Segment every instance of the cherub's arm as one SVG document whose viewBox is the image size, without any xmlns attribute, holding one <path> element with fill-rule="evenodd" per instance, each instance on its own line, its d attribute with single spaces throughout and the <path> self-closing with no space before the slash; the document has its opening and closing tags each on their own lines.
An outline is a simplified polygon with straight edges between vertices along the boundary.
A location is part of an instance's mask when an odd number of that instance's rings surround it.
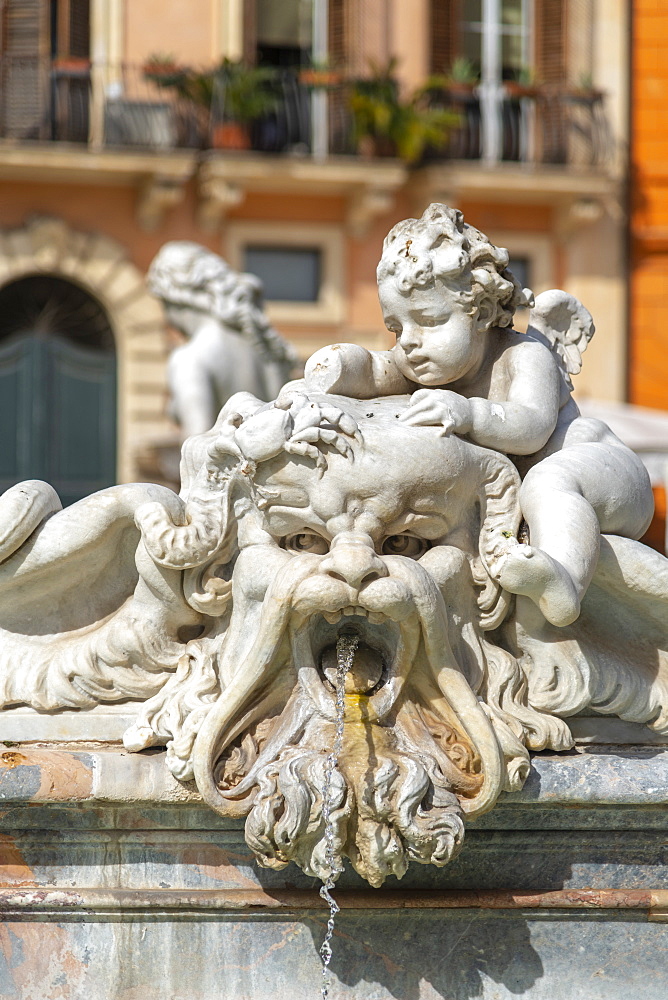
<svg viewBox="0 0 668 1000">
<path fill-rule="evenodd" d="M 414 393 L 412 406 L 402 416 L 407 423 L 426 425 L 441 425 L 445 431 L 466 435 L 477 444 L 508 454 L 533 454 L 545 445 L 555 428 L 559 411 L 562 386 L 562 379 L 550 351 L 535 341 L 528 339 L 519 342 L 504 354 L 501 363 L 507 365 L 510 387 L 505 400 L 492 400 L 482 397 L 467 398 L 451 390 L 427 389 Z"/>
<path fill-rule="evenodd" d="M 371 351 L 357 345 L 344 343 L 331 345 L 318 351 L 305 363 L 304 383 L 308 390 L 341 395 L 362 399 L 412 392 L 415 384 L 405 378 L 396 366 L 393 351 Z"/>
<path fill-rule="evenodd" d="M 481 397 L 471 398 L 471 425 L 468 433 L 472 440 L 481 445 L 515 455 L 530 455 L 544 447 L 554 431 L 557 423 L 561 399 L 562 379 L 550 351 L 534 341 L 527 340 L 518 344 L 509 353 L 508 361 L 510 369 L 511 382 L 507 400 L 495 402 Z"/>
</svg>

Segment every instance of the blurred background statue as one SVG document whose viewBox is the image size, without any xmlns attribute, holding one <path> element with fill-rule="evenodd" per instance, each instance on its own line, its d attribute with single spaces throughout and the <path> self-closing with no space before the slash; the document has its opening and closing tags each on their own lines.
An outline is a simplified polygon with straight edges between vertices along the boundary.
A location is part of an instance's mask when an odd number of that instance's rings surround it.
<svg viewBox="0 0 668 1000">
<path fill-rule="evenodd" d="M 201 245 L 186 240 L 165 243 L 154 259 L 148 271 L 148 288 L 164 305 L 167 321 L 188 339 L 173 350 L 168 361 L 169 414 L 180 425 L 184 437 L 205 432 L 212 427 L 221 408 L 235 392 L 247 391 L 268 402 L 275 397 L 298 363 L 295 351 L 271 326 L 264 312 L 262 282 L 254 275 L 235 271 L 220 257 Z"/>
</svg>

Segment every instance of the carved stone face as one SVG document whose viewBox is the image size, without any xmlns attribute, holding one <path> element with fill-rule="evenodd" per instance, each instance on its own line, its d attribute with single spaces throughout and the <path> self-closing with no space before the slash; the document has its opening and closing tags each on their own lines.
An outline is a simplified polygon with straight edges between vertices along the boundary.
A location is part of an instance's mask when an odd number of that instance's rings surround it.
<svg viewBox="0 0 668 1000">
<path fill-rule="evenodd" d="M 466 465 L 457 440 L 444 450 L 442 441 L 431 428 L 419 432 L 398 423 L 393 429 L 393 448 L 389 454 L 377 410 L 384 408 L 393 419 L 392 408 L 374 403 L 375 412 L 369 418 L 356 414 L 365 446 L 356 449 L 353 464 L 342 455 L 330 455 L 325 475 L 320 475 L 311 462 L 280 459 L 265 464 L 255 480 L 268 500 L 262 516 L 262 542 L 254 532 L 240 536 L 240 557 L 234 577 L 244 586 L 247 577 L 252 578 L 255 601 L 266 595 L 278 567 L 289 573 L 309 558 L 309 572 L 292 591 L 291 608 L 304 669 L 309 660 L 308 684 L 318 703 L 332 699 L 320 689 L 324 680 L 320 660 L 344 626 L 355 631 L 368 658 L 383 662 L 382 678 L 370 698 L 369 708 L 386 715 L 395 698 L 388 689 L 398 685 L 398 676 L 407 666 L 395 662 L 401 642 L 415 626 L 417 612 L 414 592 L 419 574 L 453 556 L 447 538 L 455 530 L 459 541 L 473 551 L 479 514 L 474 510 L 462 517 L 462 496 L 470 489 Z M 258 544 L 267 554 L 258 560 Z"/>
<path fill-rule="evenodd" d="M 515 530 L 517 477 L 508 462 L 456 438 L 441 438 L 433 428 L 413 428 L 396 420 L 405 400 L 344 401 L 358 428 L 350 454 L 327 451 L 326 468 L 282 452 L 260 463 L 253 476 L 253 498 L 239 522 L 237 559 L 232 579 L 233 611 L 216 663 L 225 691 L 198 738 L 195 750 L 197 783 L 208 801 L 224 811 L 248 815 L 246 837 L 263 864 L 279 867 L 294 859 L 307 873 L 326 874 L 321 796 L 328 749 L 333 743 L 336 712 L 332 680 L 337 638 L 352 631 L 360 644 L 346 682 L 344 735 L 334 816 L 336 846 L 372 884 L 380 884 L 388 873 L 403 874 L 409 859 L 444 865 L 461 846 L 463 812 L 479 812 L 507 779 L 504 754 L 474 692 L 484 678 L 484 654 L 477 638 L 494 603 L 482 582 L 481 548 L 489 559 L 499 537 Z M 465 642 L 454 620 L 470 623 Z M 517 743 L 517 758 L 526 756 Z"/>
<path fill-rule="evenodd" d="M 402 408 L 375 401 L 355 406 L 364 447 L 356 448 L 353 461 L 336 453 L 328 457 L 326 473 L 320 475 L 311 462 L 280 459 L 264 464 L 255 480 L 270 493 L 264 516 L 265 528 L 289 551 L 322 554 L 345 543 L 345 536 L 352 533 L 368 535 L 368 545 L 380 555 L 405 555 L 418 559 L 436 540 L 446 538 L 454 524 L 466 519 L 452 508 L 465 488 L 466 464 L 457 440 L 445 449 L 434 428 L 422 428 L 418 432 L 395 420 Z M 382 429 L 392 418 L 392 448 L 388 450 Z M 379 411 L 386 411 L 386 420 L 379 422 Z"/>
</svg>

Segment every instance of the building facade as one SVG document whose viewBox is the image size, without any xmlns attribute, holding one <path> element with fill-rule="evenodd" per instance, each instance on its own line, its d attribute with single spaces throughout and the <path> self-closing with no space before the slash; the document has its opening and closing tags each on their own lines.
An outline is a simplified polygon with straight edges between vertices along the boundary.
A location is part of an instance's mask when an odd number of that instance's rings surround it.
<svg viewBox="0 0 668 1000">
<path fill-rule="evenodd" d="M 668 120 L 666 114 L 668 95 L 668 65 L 664 55 L 668 50 L 668 8 L 651 0 L 635 0 L 633 25 L 630 202 L 630 243 L 631 253 L 629 366 L 628 388 L 629 400 L 638 406 L 668 411 L 668 332 L 666 298 L 668 283 Z M 666 535 L 666 488 L 655 488 L 656 512 L 650 540 L 657 546 Z M 668 482 L 668 457 L 664 453 L 665 473 L 664 482 Z"/>
<path fill-rule="evenodd" d="M 144 282 L 147 266 L 167 239 L 194 239 L 266 279 L 269 316 L 304 358 L 323 344 L 345 339 L 380 348 L 390 344 L 377 303 L 375 272 L 383 237 L 394 223 L 440 200 L 461 208 L 470 221 L 509 249 L 517 275 L 535 291 L 562 286 L 584 300 L 599 326 L 578 382 L 579 395 L 623 401 L 627 383 L 627 178 L 630 12 L 621 0 L 306 0 L 192 0 L 187 4 L 138 0 L 0 0 L 0 367 L 6 420 L 13 421 L 15 445 L 7 445 L 0 469 L 0 486 L 25 478 L 51 478 L 67 500 L 111 481 L 133 481 L 143 444 L 167 432 L 165 362 L 174 340 Z M 376 100 L 389 80 L 391 105 L 398 115 L 432 110 L 451 114 L 446 144 L 429 141 L 418 156 L 403 151 L 396 134 L 381 134 L 352 109 L 351 93 Z M 241 62 L 270 71 L 271 105 L 241 121 L 241 137 L 229 138 L 234 117 L 231 78 L 209 72 L 227 58 L 228 74 Z M 47 384 L 36 408 L 32 387 Z"/>
</svg>

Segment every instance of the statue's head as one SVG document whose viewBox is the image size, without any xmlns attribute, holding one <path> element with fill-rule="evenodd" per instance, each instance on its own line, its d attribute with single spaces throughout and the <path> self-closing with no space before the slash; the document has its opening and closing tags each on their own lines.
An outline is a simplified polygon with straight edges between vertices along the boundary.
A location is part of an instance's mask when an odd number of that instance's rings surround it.
<svg viewBox="0 0 668 1000">
<path fill-rule="evenodd" d="M 259 348 L 271 360 L 294 363 L 291 349 L 272 329 L 264 312 L 263 289 L 261 280 L 256 275 L 235 271 L 218 255 L 198 244 L 188 241 L 170 241 L 162 247 L 150 265 L 147 280 L 150 291 L 162 301 L 169 322 L 188 337 L 193 335 L 204 316 L 213 317 L 228 328 L 245 336 Z"/>
<path fill-rule="evenodd" d="M 397 335 L 396 361 L 406 378 L 424 385 L 446 384 L 461 378 L 479 358 L 479 340 L 491 327 L 510 327 L 517 306 L 528 303 L 527 297 L 508 268 L 509 258 L 507 250 L 495 246 L 484 234 L 464 222 L 461 211 L 433 203 L 419 219 L 408 219 L 397 224 L 386 237 L 377 273 L 380 302 L 388 329 Z"/>
</svg>

